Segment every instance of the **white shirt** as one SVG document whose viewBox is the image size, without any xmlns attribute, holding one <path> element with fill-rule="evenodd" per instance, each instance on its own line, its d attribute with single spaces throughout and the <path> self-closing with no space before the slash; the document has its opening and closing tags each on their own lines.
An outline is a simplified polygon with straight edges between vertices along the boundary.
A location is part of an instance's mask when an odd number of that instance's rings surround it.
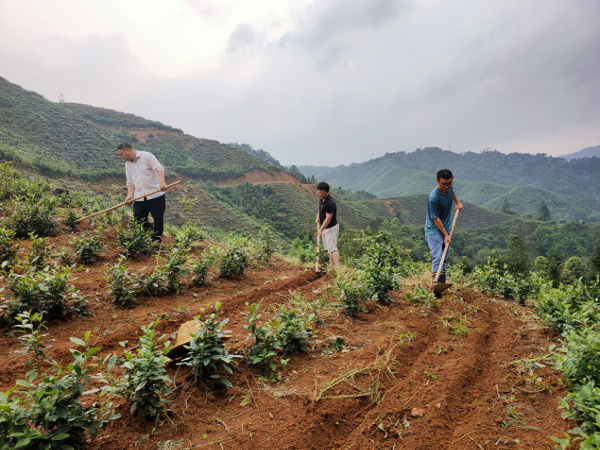
<svg viewBox="0 0 600 450">
<path fill-rule="evenodd" d="M 164 171 L 164 167 L 159 162 L 155 156 L 149 152 L 136 150 L 136 158 L 134 162 L 126 161 L 125 166 L 127 181 L 127 186 L 134 186 L 134 197 L 138 197 L 150 192 L 160 189 L 159 178 L 157 172 Z M 164 195 L 164 192 L 160 192 L 146 197 L 148 199 L 156 198 Z"/>
</svg>

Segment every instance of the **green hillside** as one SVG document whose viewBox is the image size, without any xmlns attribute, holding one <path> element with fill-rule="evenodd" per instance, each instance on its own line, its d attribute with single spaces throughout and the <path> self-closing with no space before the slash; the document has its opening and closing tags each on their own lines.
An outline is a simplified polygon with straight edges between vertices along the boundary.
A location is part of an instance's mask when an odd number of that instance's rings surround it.
<svg viewBox="0 0 600 450">
<path fill-rule="evenodd" d="M 436 148 L 427 148 L 410 153 L 389 153 L 382 157 L 365 162 L 331 168 L 319 166 L 300 166 L 302 173 L 344 188 L 355 190 L 363 189 L 383 198 L 429 193 L 435 184 L 435 173 L 441 168 L 448 167 L 454 172 L 456 190 L 461 199 L 486 207 L 499 208 L 506 195 L 514 210 L 521 214 L 534 214 L 542 201 L 547 204 L 555 218 L 565 218 L 573 220 L 600 220 L 600 187 L 595 181 L 600 178 L 600 158 L 568 161 L 543 155 L 507 154 L 492 152 L 458 154 Z"/>
<path fill-rule="evenodd" d="M 74 103 L 53 103 L 0 77 L 0 159 L 14 161 L 27 171 L 39 172 L 55 180 L 70 180 L 84 187 L 86 183 L 97 192 L 124 194 L 124 177 L 123 162 L 116 154 L 115 147 L 123 140 L 129 141 L 138 149 L 150 151 L 158 157 L 171 177 L 183 178 L 185 183 L 168 195 L 167 220 L 174 224 L 195 223 L 204 228 L 217 231 L 237 231 L 254 233 L 267 222 L 282 238 L 290 241 L 296 237 L 314 233 L 314 222 L 318 201 L 315 185 L 300 184 L 263 150 L 256 150 L 246 144 L 225 145 L 215 141 L 193 137 L 176 128 L 131 114 Z M 394 199 L 369 199 L 367 192 L 332 191 L 338 203 L 338 216 L 344 230 L 359 230 L 369 227 L 375 228 L 386 219 L 399 218 L 403 225 L 422 226 L 425 214 L 425 200 L 423 196 L 400 197 L 430 188 L 430 176 L 425 172 L 391 166 L 383 170 L 376 160 L 364 167 L 354 164 L 351 172 L 341 173 L 339 184 L 346 184 L 359 177 L 362 183 L 353 190 L 388 192 Z M 468 204 L 460 226 L 466 229 L 488 227 L 512 220 L 512 216 L 487 211 Z M 491 202 L 495 197 L 479 197 L 478 202 Z"/>
<path fill-rule="evenodd" d="M 351 205 L 359 209 L 366 215 L 387 218 L 398 218 L 402 224 L 416 225 L 420 226 L 424 225 L 426 212 L 427 195 L 422 194 L 396 198 L 374 200 L 359 202 L 351 202 Z M 513 221 L 515 217 L 495 211 L 491 211 L 476 205 L 465 202 L 465 207 L 460 216 L 460 228 L 477 229 L 486 228 L 497 225 L 504 222 Z"/>
<path fill-rule="evenodd" d="M 282 170 L 255 156 L 212 140 L 196 138 L 174 128 L 130 114 L 78 104 L 50 102 L 37 93 L 26 90 L 0 77 L 0 156 L 4 159 L 11 159 L 23 165 L 34 167 L 46 174 L 72 176 L 88 179 L 98 179 L 111 176 L 122 176 L 123 161 L 116 156 L 115 147 L 122 141 L 128 141 L 140 149 L 153 152 L 169 170 L 170 174 L 181 174 L 200 179 L 221 179 L 238 177 L 253 169 L 260 169 L 269 172 Z"/>
</svg>

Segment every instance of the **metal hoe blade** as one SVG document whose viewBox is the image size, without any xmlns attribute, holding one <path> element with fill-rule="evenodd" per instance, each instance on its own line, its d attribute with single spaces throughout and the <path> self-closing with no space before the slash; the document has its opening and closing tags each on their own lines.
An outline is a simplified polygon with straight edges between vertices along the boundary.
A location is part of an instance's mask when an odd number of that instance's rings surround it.
<svg viewBox="0 0 600 450">
<path fill-rule="evenodd" d="M 433 290 L 435 294 L 438 294 L 446 290 L 452 286 L 454 284 L 450 283 L 439 283 L 435 285 L 434 284 Z"/>
</svg>

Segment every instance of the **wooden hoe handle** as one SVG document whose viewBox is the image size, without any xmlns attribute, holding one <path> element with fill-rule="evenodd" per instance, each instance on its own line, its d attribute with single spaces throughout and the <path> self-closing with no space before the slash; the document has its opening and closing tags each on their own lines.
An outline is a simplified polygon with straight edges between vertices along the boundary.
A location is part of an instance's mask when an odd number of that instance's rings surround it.
<svg viewBox="0 0 600 450">
<path fill-rule="evenodd" d="M 133 202 L 144 198 L 151 195 L 161 192 L 161 188 L 157 190 L 153 191 L 133 199 L 129 202 L 125 201 L 109 208 L 99 211 L 84 217 L 82 217 L 76 220 L 75 223 L 78 223 L 101 214 L 108 212 L 126 205 Z M 176 185 L 181 183 L 181 179 L 168 185 L 167 186 L 167 190 L 168 189 Z"/>
<path fill-rule="evenodd" d="M 444 249 L 442 256 L 437 273 L 434 280 L 434 282 L 436 285 L 440 276 L 443 265 L 450 245 L 446 245 Z M 451 229 L 450 236 L 451 238 L 453 233 L 457 220 L 460 210 L 457 209 L 454 217 Z"/>
</svg>

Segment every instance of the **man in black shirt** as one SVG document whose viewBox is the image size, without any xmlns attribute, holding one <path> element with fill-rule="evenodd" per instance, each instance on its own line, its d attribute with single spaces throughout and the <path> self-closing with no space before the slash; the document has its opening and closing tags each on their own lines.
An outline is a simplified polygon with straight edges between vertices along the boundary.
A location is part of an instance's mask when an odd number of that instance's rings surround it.
<svg viewBox="0 0 600 450">
<path fill-rule="evenodd" d="M 337 244 L 339 232 L 339 225 L 337 221 L 337 216 L 336 205 L 330 193 L 330 186 L 325 182 L 320 182 L 317 187 L 317 191 L 319 196 L 319 208 L 316 219 L 316 223 L 320 225 L 317 234 L 321 239 L 325 248 L 329 253 L 331 262 L 331 268 L 336 271 L 339 266 L 339 253 L 337 248 Z"/>
</svg>

